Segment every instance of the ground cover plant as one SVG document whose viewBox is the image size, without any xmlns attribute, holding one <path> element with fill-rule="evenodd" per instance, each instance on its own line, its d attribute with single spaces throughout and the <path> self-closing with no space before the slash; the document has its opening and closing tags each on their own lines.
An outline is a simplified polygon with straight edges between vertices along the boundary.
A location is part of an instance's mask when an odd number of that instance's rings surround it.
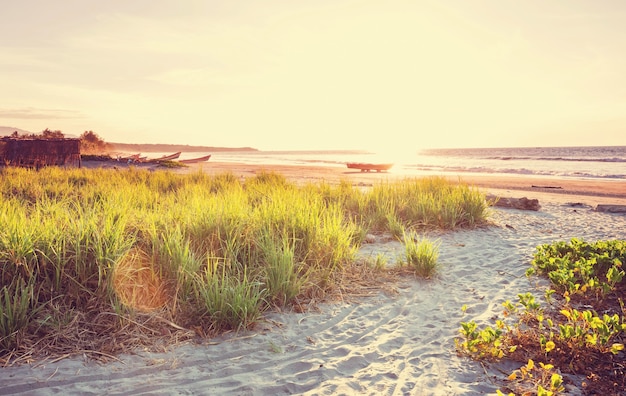
<svg viewBox="0 0 626 396">
<path fill-rule="evenodd" d="M 536 297 L 529 293 L 518 295 L 518 302 L 504 302 L 504 319 L 497 320 L 495 326 L 480 327 L 473 321 L 461 323 L 460 336 L 456 344 L 460 352 L 478 360 L 497 360 L 505 358 L 524 363 L 520 369 L 510 374 L 507 390 L 528 394 L 558 394 L 564 391 L 562 374 L 572 374 L 584 377 L 581 383 L 582 389 L 586 394 L 621 394 L 626 387 L 624 346 L 626 331 L 626 312 L 623 301 L 626 285 L 623 266 L 626 261 L 626 240 L 599 241 L 591 243 L 578 239 L 567 242 L 562 241 L 538 246 L 527 275 L 540 275 L 549 278 L 553 287 L 546 291 L 543 304 Z"/>
<path fill-rule="evenodd" d="M 131 167 L 127 170 L 46 168 L 39 170 L 4 168 L 0 180 L 0 363 L 13 364 L 47 356 L 61 357 L 79 353 L 106 358 L 139 345 L 151 345 L 253 327 L 267 309 L 305 310 L 312 301 L 320 301 L 338 291 L 345 295 L 358 284 L 385 280 L 386 265 L 362 265 L 354 255 L 368 233 L 388 231 L 391 225 L 406 234 L 429 228 L 452 228 L 483 223 L 487 214 L 484 195 L 465 185 L 454 186 L 442 179 L 405 180 L 364 190 L 344 182 L 339 185 L 317 184 L 298 186 L 278 174 L 262 173 L 243 181 L 231 174 L 210 176 L 201 172 L 182 174 L 165 171 L 152 172 Z M 436 261 L 436 254 L 424 241 L 417 256 Z"/>
</svg>

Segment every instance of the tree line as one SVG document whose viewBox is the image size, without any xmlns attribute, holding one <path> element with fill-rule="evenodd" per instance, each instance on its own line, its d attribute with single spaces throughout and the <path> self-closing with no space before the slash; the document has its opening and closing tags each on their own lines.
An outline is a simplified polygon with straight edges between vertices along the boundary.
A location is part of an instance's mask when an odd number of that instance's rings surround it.
<svg viewBox="0 0 626 396">
<path fill-rule="evenodd" d="M 106 142 L 97 134 L 90 130 L 82 133 L 79 137 L 81 144 L 81 152 L 86 153 L 101 153 L 109 149 L 110 145 Z M 64 139 L 65 135 L 59 130 L 51 130 L 47 128 L 40 133 L 22 134 L 21 136 L 16 130 L 8 137 L 18 139 Z"/>
</svg>

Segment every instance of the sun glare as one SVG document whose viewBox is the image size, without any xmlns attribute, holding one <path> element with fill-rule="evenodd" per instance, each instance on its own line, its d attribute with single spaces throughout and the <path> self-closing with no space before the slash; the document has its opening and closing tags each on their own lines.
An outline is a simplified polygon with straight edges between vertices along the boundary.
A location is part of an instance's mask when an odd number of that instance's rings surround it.
<svg viewBox="0 0 626 396">
<path fill-rule="evenodd" d="M 113 278 L 113 285 L 116 295 L 124 306 L 145 312 L 149 312 L 162 307 L 167 303 L 169 297 L 166 290 L 165 283 L 159 274 L 155 271 L 148 255 L 144 252 L 135 249 L 127 253 L 125 257 L 116 263 Z"/>
</svg>

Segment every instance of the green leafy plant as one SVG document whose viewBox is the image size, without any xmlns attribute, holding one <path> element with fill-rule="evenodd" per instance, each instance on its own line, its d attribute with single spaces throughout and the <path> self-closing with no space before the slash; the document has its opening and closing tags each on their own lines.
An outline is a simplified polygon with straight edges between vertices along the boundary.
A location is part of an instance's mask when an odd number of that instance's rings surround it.
<svg viewBox="0 0 626 396">
<path fill-rule="evenodd" d="M 527 271 L 528 276 L 535 273 L 547 275 L 560 293 L 567 292 L 569 296 L 586 294 L 592 292 L 599 298 L 604 298 L 622 284 L 625 273 L 622 268 L 626 258 L 626 242 L 621 240 L 605 241 L 599 241 L 595 243 L 589 243 L 579 239 L 572 239 L 569 243 L 563 242 L 557 242 L 538 246 L 533 261 L 531 262 L 532 268 Z"/>
<path fill-rule="evenodd" d="M 621 298 L 624 290 L 622 265 L 626 252 L 626 242 L 617 240 L 589 243 L 574 238 L 569 242 L 558 242 L 538 246 L 527 275 L 542 274 L 550 279 L 554 288 L 547 289 L 545 293 L 546 301 L 551 305 L 551 309 L 544 309 L 539 301 L 530 293 L 519 294 L 517 303 L 505 302 L 503 313 L 510 325 L 498 320 L 497 329 L 504 329 L 502 334 L 491 328 L 478 329 L 473 322 L 461 322 L 461 337 L 456 344 L 459 351 L 476 359 L 506 358 L 520 360 L 526 357 L 548 359 L 550 363 L 540 363 L 538 368 L 529 359 L 527 364 L 512 374 L 509 379 L 516 383 L 516 392 L 528 392 L 545 395 L 557 394 L 563 391 L 562 378 L 553 368 L 576 373 L 585 373 L 592 378 L 604 378 L 594 382 L 600 393 L 613 390 L 601 387 L 606 384 L 618 384 L 622 377 L 619 371 L 607 368 L 603 362 L 616 362 L 609 367 L 623 364 L 624 338 L 626 334 L 625 312 Z M 578 309 L 582 307 L 593 308 L 594 304 L 602 307 L 601 315 L 595 309 Z M 557 292 L 563 297 L 558 299 Z"/>
<path fill-rule="evenodd" d="M 510 386 L 519 394 L 531 394 L 535 393 L 539 396 L 549 396 L 562 394 L 565 390 L 562 376 L 556 372 L 554 366 L 550 364 L 545 364 L 541 362 L 537 366 L 531 358 L 527 363 L 509 375 L 508 380 L 512 382 Z"/>
<path fill-rule="evenodd" d="M 461 329 L 459 330 L 462 338 L 455 340 L 457 350 L 475 359 L 499 359 L 505 356 L 505 350 L 506 346 L 503 341 L 503 332 L 502 328 L 496 328 L 489 326 L 479 329 L 477 324 L 473 321 L 468 322 L 461 322 Z"/>
</svg>

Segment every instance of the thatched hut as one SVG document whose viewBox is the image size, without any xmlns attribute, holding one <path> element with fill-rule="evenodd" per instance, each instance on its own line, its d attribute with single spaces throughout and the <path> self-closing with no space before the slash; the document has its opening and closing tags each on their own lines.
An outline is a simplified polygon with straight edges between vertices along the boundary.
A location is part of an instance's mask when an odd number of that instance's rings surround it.
<svg viewBox="0 0 626 396">
<path fill-rule="evenodd" d="M 55 165 L 60 166 L 76 166 L 80 167 L 81 163 L 80 148 L 80 139 L 26 139 L 4 138 L 0 140 L 0 161 L 7 166 L 22 166 L 39 168 L 45 166 Z"/>
</svg>

